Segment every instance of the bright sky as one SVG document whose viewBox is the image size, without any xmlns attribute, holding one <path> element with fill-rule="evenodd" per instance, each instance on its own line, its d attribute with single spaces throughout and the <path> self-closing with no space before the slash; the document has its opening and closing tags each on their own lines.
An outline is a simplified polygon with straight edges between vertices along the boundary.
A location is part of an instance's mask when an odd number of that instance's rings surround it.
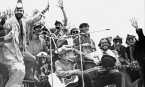
<svg viewBox="0 0 145 87">
<path fill-rule="evenodd" d="M 124 40 L 123 43 L 125 43 L 125 39 L 127 34 L 131 34 L 136 35 L 135 30 L 132 26 L 130 20 L 133 16 L 134 17 L 138 18 L 138 22 L 139 26 L 140 27 L 144 29 L 145 25 L 145 4 L 144 0 L 63 0 L 64 4 L 64 9 L 68 18 L 69 22 L 70 23 L 71 23 L 73 27 L 78 27 L 80 23 L 87 22 L 90 26 L 90 31 L 97 31 L 107 29 L 108 29 L 109 27 L 110 31 L 105 31 L 93 33 L 91 35 L 93 39 L 94 40 L 95 40 L 97 46 L 99 40 L 103 37 L 111 36 L 115 37 L 117 35 L 122 36 Z M 50 9 L 48 13 L 47 14 L 46 13 L 47 23 L 50 27 L 54 27 L 54 24 L 55 20 L 63 21 L 63 17 L 61 9 L 56 6 L 57 4 L 57 0 L 49 0 L 50 4 Z M 32 10 L 35 8 L 42 10 L 45 8 L 47 1 L 48 0 L 23 0 L 23 4 L 25 12 L 31 15 L 32 15 Z M 5 10 L 3 9 L 9 8 L 14 9 L 16 4 L 17 0 L 0 0 L 0 10 Z"/>
</svg>

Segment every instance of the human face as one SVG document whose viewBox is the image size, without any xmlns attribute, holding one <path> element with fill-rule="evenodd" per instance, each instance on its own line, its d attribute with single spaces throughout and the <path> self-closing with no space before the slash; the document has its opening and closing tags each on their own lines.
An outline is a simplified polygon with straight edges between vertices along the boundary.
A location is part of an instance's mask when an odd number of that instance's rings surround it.
<svg viewBox="0 0 145 87">
<path fill-rule="evenodd" d="M 23 17 L 24 11 L 22 8 L 16 8 L 15 11 L 15 15 L 18 20 L 19 20 Z"/>
<path fill-rule="evenodd" d="M 46 63 L 46 57 L 40 57 L 40 61 L 42 64 Z"/>
<path fill-rule="evenodd" d="M 127 38 L 127 41 L 128 45 L 134 45 L 135 41 L 135 39 L 133 38 Z"/>
<path fill-rule="evenodd" d="M 76 29 L 72 31 L 72 35 L 77 34 L 80 32 Z"/>
<path fill-rule="evenodd" d="M 54 27 L 57 29 L 61 29 L 62 25 L 59 23 Z"/>
<path fill-rule="evenodd" d="M 85 34 L 86 33 L 89 31 L 89 27 L 88 26 L 84 26 L 83 28 L 82 26 L 82 30 Z"/>
<path fill-rule="evenodd" d="M 109 44 L 107 40 L 105 39 L 103 39 L 100 41 L 101 45 L 101 49 L 104 50 L 108 50 L 109 48 Z"/>
<path fill-rule="evenodd" d="M 122 41 L 120 40 L 114 40 L 114 46 L 116 47 L 120 47 L 122 43 Z"/>
</svg>

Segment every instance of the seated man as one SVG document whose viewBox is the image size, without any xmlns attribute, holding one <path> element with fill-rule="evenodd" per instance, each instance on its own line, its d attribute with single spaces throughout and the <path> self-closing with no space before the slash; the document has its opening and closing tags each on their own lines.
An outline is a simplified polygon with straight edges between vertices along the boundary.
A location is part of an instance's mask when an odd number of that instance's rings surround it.
<svg viewBox="0 0 145 87">
<path fill-rule="evenodd" d="M 109 46 L 112 44 L 110 43 L 108 38 L 103 38 L 102 40 L 101 38 L 99 45 L 97 46 L 99 46 L 101 50 L 96 52 L 93 52 L 87 55 L 84 55 L 89 58 L 87 59 L 92 59 L 95 63 L 96 65 L 100 66 L 100 62 L 102 62 L 102 63 L 101 67 L 103 65 L 105 67 L 110 67 L 114 66 L 115 65 L 120 65 L 119 60 L 117 56 L 117 53 L 113 52 L 115 51 L 109 50 Z M 122 76 L 118 70 L 119 69 L 113 69 L 109 71 L 110 73 L 108 75 L 104 76 L 105 75 L 101 76 L 100 75 L 102 74 L 97 75 L 99 76 L 94 80 L 94 86 L 97 87 L 103 87 L 107 85 L 114 84 L 116 84 L 116 87 L 123 87 L 122 84 L 123 79 L 125 82 L 125 79 L 120 76 Z M 107 56 L 111 58 L 109 59 L 103 60 L 103 56 L 105 55 L 109 55 Z M 110 59 L 110 63 L 109 61 Z M 111 66 L 109 65 L 113 65 Z"/>
<path fill-rule="evenodd" d="M 63 46 L 57 50 L 60 52 L 58 52 L 61 58 L 61 60 L 57 60 L 55 63 L 56 70 L 56 74 L 60 79 L 62 81 L 66 81 L 62 79 L 74 76 L 78 76 L 79 80 L 77 83 L 78 84 L 74 86 L 77 87 L 81 87 L 82 85 L 82 73 L 80 69 L 75 69 L 76 61 L 75 63 L 76 56 L 69 55 L 71 51 L 72 52 L 75 53 L 80 54 L 80 51 L 79 51 L 75 49 L 69 48 L 65 48 L 67 47 Z M 86 87 L 93 87 L 92 81 L 89 74 L 85 72 L 83 72 L 83 78 L 85 86 Z"/>
</svg>

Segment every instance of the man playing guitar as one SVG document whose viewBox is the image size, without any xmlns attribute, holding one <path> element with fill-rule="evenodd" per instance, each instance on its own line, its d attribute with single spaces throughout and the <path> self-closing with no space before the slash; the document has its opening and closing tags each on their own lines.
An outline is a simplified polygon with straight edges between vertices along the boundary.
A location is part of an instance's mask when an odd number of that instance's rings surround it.
<svg viewBox="0 0 145 87">
<path fill-rule="evenodd" d="M 65 80 L 63 79 L 71 78 L 73 76 L 78 76 L 79 80 L 78 79 L 77 85 L 75 84 L 72 85 L 76 87 L 81 87 L 82 85 L 82 79 L 81 75 L 82 73 L 80 69 L 75 69 L 76 61 L 75 63 L 76 56 L 69 56 L 69 53 L 73 51 L 74 53 L 78 54 L 82 53 L 81 52 L 75 49 L 64 47 L 66 46 L 62 46 L 62 47 L 57 50 L 59 50 L 58 54 L 60 55 L 61 59 L 62 60 L 57 60 L 55 63 L 56 70 L 56 74 L 60 79 L 63 83 Z M 87 72 L 83 72 L 83 76 L 85 85 L 85 87 L 93 87 L 93 84 L 90 76 Z M 71 87 L 71 84 L 66 84 L 66 87 Z"/>
<path fill-rule="evenodd" d="M 93 52 L 85 56 L 85 57 L 94 61 L 96 65 L 100 66 L 100 62 L 103 62 L 101 58 L 104 56 L 102 55 L 108 55 L 113 57 L 114 59 L 112 60 L 115 60 L 114 64 L 112 64 L 112 62 L 111 61 L 109 65 L 109 61 L 106 61 L 106 65 L 108 63 L 109 66 L 112 65 L 120 65 L 119 59 L 118 59 L 117 55 L 115 55 L 113 51 L 109 50 L 109 47 L 111 43 L 110 43 L 108 38 L 104 38 L 100 40 L 100 42 L 98 46 L 99 46 L 101 50 L 99 51 Z M 98 76 L 94 81 L 94 86 L 97 87 L 104 87 L 104 86 L 112 84 L 116 84 L 116 87 L 123 87 L 122 85 L 122 81 L 123 79 L 126 80 L 123 78 L 122 77 L 119 71 L 117 70 L 119 69 L 114 69 L 109 72 L 111 73 L 106 76 L 101 77 L 103 76 Z"/>
</svg>

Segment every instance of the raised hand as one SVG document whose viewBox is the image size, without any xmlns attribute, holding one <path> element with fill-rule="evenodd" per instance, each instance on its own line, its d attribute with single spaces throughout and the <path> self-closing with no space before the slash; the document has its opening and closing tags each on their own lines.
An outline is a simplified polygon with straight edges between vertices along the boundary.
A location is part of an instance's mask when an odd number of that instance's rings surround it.
<svg viewBox="0 0 145 87">
<path fill-rule="evenodd" d="M 137 30 L 138 28 L 138 22 L 136 21 L 138 21 L 135 17 L 129 20 L 132 22 L 132 26 L 136 28 Z"/>
<path fill-rule="evenodd" d="M 44 11 L 43 9 L 44 13 L 48 10 L 49 10 L 49 0 L 47 0 L 47 3 L 45 8 Z"/>
<path fill-rule="evenodd" d="M 58 0 L 58 5 L 56 5 L 62 9 L 63 7 L 63 0 Z"/>
</svg>

